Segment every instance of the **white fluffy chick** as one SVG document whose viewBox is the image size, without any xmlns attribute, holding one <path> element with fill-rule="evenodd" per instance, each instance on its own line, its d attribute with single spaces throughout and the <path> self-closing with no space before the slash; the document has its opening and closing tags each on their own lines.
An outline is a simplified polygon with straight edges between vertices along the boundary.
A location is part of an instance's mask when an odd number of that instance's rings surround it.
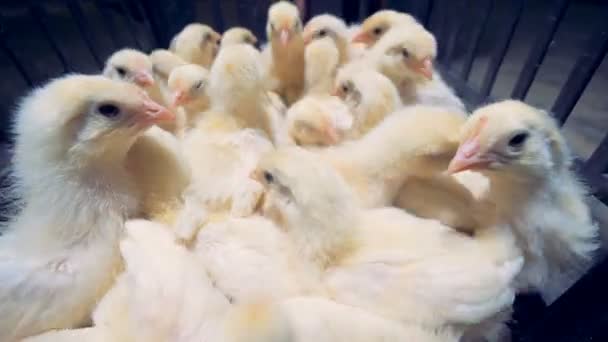
<svg viewBox="0 0 608 342">
<path fill-rule="evenodd" d="M 587 192 L 571 170 L 572 157 L 558 127 L 549 114 L 518 101 L 509 100 L 482 107 L 475 111 L 463 129 L 461 142 L 458 152 L 450 164 L 449 171 L 453 173 L 464 170 L 473 169 L 487 176 L 491 182 L 487 199 L 496 206 L 496 221 L 508 223 L 516 233 L 520 247 L 524 251 L 525 263 L 524 268 L 517 280 L 522 291 L 538 290 L 549 304 L 564 291 L 581 275 L 591 262 L 593 253 L 598 247 L 597 237 L 598 228 L 592 221 L 589 209 L 585 201 Z"/>
<path fill-rule="evenodd" d="M 339 71 L 335 81 L 335 85 L 333 94 L 341 98 L 348 106 L 353 116 L 354 122 L 352 129 L 349 133 L 349 138 L 358 138 L 365 134 L 381 122 L 385 116 L 399 109 L 402 105 L 398 92 L 391 80 L 382 74 L 372 69 L 367 69 L 359 70 L 348 66 Z"/>
<path fill-rule="evenodd" d="M 221 41 L 221 47 L 223 47 L 235 44 L 248 44 L 255 47 L 258 41 L 254 34 L 249 30 L 245 28 L 241 27 L 232 27 L 223 33 Z"/>
<path fill-rule="evenodd" d="M 112 54 L 107 60 L 102 74 L 107 77 L 114 80 L 120 80 L 136 84 L 147 92 L 153 101 L 165 105 L 166 101 L 162 95 L 162 84 L 156 82 L 153 62 L 147 55 L 137 50 L 131 49 L 122 49 Z"/>
<path fill-rule="evenodd" d="M 386 33 L 394 27 L 401 26 L 400 30 L 405 30 L 414 27 L 421 26 L 414 17 L 406 13 L 399 12 L 392 10 L 380 10 L 375 13 L 362 22 L 357 33 L 351 40 L 355 43 L 359 43 L 364 44 L 369 47 L 371 47 Z"/>
<path fill-rule="evenodd" d="M 107 341 L 174 341 L 181 342 L 194 341 L 243 342 L 303 342 L 308 341 L 333 342 L 337 340 L 392 342 L 411 340 L 421 342 L 456 342 L 458 334 L 443 328 L 433 332 L 414 325 L 403 325 L 350 306 L 342 305 L 320 297 L 297 297 L 277 302 L 267 301 L 255 301 L 239 305 L 233 305 L 215 289 L 211 280 L 192 254 L 184 248 L 175 244 L 170 234 L 161 226 L 145 221 L 127 222 L 128 239 L 120 245 L 126 264 L 126 271 L 114 289 L 120 288 L 121 295 L 112 298 L 115 309 L 99 313 L 107 316 L 96 316 L 96 327 L 68 331 L 52 332 L 26 341 L 30 342 Z M 106 296 L 100 306 L 110 299 Z"/>
<path fill-rule="evenodd" d="M 147 55 L 137 50 L 131 49 L 122 49 L 112 54 L 107 60 L 103 71 L 103 75 L 115 80 L 121 80 L 134 83 L 139 86 L 145 89 L 154 85 L 155 81 L 153 77 L 153 66 L 151 61 Z"/>
<path fill-rule="evenodd" d="M 199 65 L 206 68 L 210 68 L 218 52 L 220 44 L 221 36 L 209 26 L 198 23 L 193 23 L 184 27 L 172 40 L 170 44 L 170 50 L 187 62 Z"/>
<path fill-rule="evenodd" d="M 348 186 L 337 172 L 316 155 L 297 147 L 284 147 L 261 159 L 258 171 L 267 189 L 263 213 L 285 228 L 303 257 L 314 262 L 324 274 L 324 281 L 332 298 L 338 302 L 360 308 L 379 315 L 405 323 L 421 324 L 434 329 L 450 325 L 454 328 L 478 323 L 509 307 L 514 299 L 514 289 L 511 285 L 523 262 L 510 231 L 500 227 L 489 229 L 474 237 L 463 235 L 433 220 L 420 219 L 395 208 L 364 210 L 359 209 Z"/>
<path fill-rule="evenodd" d="M 269 66 L 268 75 L 274 84 L 271 88 L 277 92 L 285 101 L 288 105 L 292 104 L 301 96 L 304 89 L 304 44 L 302 36 L 302 24 L 298 8 L 292 3 L 285 1 L 280 1 L 269 7 L 266 31 L 269 46 L 265 49 L 270 51 L 269 56 Z"/>
<path fill-rule="evenodd" d="M 339 65 L 339 52 L 334 42 L 328 37 L 323 39 L 318 39 L 308 44 L 305 49 L 305 92 L 307 95 L 320 94 L 331 94 L 334 79 Z"/>
<path fill-rule="evenodd" d="M 203 112 L 210 108 L 210 100 L 207 92 L 209 84 L 209 73 L 207 69 L 195 64 L 189 64 L 174 68 L 168 79 L 168 89 L 171 94 L 171 105 L 174 107 L 182 107 L 184 111 L 185 115 L 183 122 L 177 123 L 178 128 L 182 133 L 194 127 L 201 117 Z"/>
<path fill-rule="evenodd" d="M 285 227 L 303 256 L 315 262 L 325 273 L 326 284 L 333 298 L 344 304 L 356 306 L 399 321 L 429 325 L 434 328 L 449 324 L 475 324 L 509 307 L 515 295 L 510 283 L 523 264 L 509 232 L 502 229 L 489 230 L 472 239 L 434 221 L 416 218 L 396 209 L 381 209 L 359 212 L 349 189 L 334 170 L 313 154 L 294 147 L 281 149 L 262 160 L 259 167 L 267 188 L 264 206 L 264 213 Z M 448 273 L 460 276 L 446 277 Z M 429 270 L 443 269 L 439 273 Z"/>
<path fill-rule="evenodd" d="M 291 139 L 296 145 L 303 146 L 326 146 L 335 145 L 342 141 L 350 131 L 353 123 L 353 118 L 347 106 L 339 99 L 333 96 L 314 96 L 310 95 L 303 98 L 291 106 L 287 112 L 287 131 Z"/>
<path fill-rule="evenodd" d="M 459 112 L 453 112 L 442 108 L 429 106 L 412 106 L 400 110 L 386 117 L 381 123 L 358 140 L 347 141 L 340 145 L 317 151 L 318 153 L 335 167 L 353 188 L 362 206 L 370 208 L 392 205 L 400 189 L 410 177 L 415 176 L 427 178 L 444 170 L 457 147 L 458 131 L 465 119 Z"/>
<path fill-rule="evenodd" d="M 138 88 L 126 82 L 116 82 L 102 76 L 67 75 L 36 90 L 22 101 L 17 112 L 15 126 L 16 139 L 14 159 L 14 174 L 25 205 L 20 213 L 12 219 L 0 240 L 0 340 L 11 341 L 52 329 L 76 327 L 86 323 L 97 301 L 111 285 L 121 263 L 117 245 L 126 218 L 137 210 L 137 193 L 125 168 L 125 156 L 138 135 L 146 128 L 155 123 L 173 117 L 166 109 L 153 102 Z"/>
<path fill-rule="evenodd" d="M 434 36 L 420 25 L 403 29 L 397 28 L 386 33 L 369 52 L 369 57 L 379 71 L 392 80 L 399 91 L 404 104 L 419 104 L 440 106 L 464 112 L 465 108 L 462 102 L 445 83 L 433 67 L 433 61 L 437 53 L 437 43 Z"/>
<path fill-rule="evenodd" d="M 340 66 L 353 58 L 348 38 L 348 29 L 344 21 L 337 17 L 327 14 L 312 17 L 305 25 L 303 31 L 303 35 L 304 43 L 307 45 L 316 40 L 327 38 L 331 39 L 337 47 L 339 54 L 339 58 L 338 62 Z"/>
</svg>

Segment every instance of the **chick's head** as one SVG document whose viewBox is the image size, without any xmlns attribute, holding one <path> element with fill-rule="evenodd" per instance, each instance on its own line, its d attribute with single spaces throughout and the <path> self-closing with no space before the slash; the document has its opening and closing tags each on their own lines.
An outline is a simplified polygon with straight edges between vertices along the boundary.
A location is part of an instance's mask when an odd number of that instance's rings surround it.
<svg viewBox="0 0 608 342">
<path fill-rule="evenodd" d="M 188 25 L 179 33 L 174 37 L 170 44 L 170 50 L 186 60 L 188 62 L 201 65 L 205 67 L 209 67 L 213 61 L 219 50 L 221 38 L 220 34 L 207 25 L 196 23 Z"/>
<path fill-rule="evenodd" d="M 151 86 L 155 83 L 153 76 L 153 66 L 149 57 L 145 54 L 139 51 L 132 49 L 123 49 L 116 52 L 109 57 L 104 68 L 103 73 L 105 76 L 115 80 L 121 80 L 134 83 L 143 88 Z"/>
<path fill-rule="evenodd" d="M 258 41 L 254 34 L 249 30 L 245 28 L 239 27 L 233 27 L 223 33 L 221 41 L 221 46 L 223 47 L 235 44 L 248 44 L 254 46 L 256 45 Z"/>
<path fill-rule="evenodd" d="M 546 176 L 552 171 L 568 165 L 570 157 L 565 141 L 553 119 L 545 112 L 529 106 L 522 102 L 513 100 L 507 100 L 476 109 L 462 129 L 459 149 L 449 166 L 448 172 L 453 173 L 470 169 L 478 170 L 489 175 L 498 174 L 514 176 L 524 179 L 538 179 Z"/>
<path fill-rule="evenodd" d="M 319 15 L 309 20 L 303 30 L 303 35 L 304 43 L 307 44 L 314 40 L 329 37 L 338 45 L 342 44 L 346 44 L 346 41 L 348 33 L 348 29 L 344 21 L 332 15 L 325 14 L 323 15 Z"/>
<path fill-rule="evenodd" d="M 338 99 L 334 97 L 326 97 L 322 98 L 310 97 L 305 97 L 290 107 L 287 113 L 287 127 L 289 134 L 298 146 L 328 146 L 338 144 L 345 136 L 347 132 L 351 129 L 353 121 L 352 116 L 347 107 Z"/>
<path fill-rule="evenodd" d="M 209 73 L 209 93 L 212 104 L 226 105 L 231 102 L 235 102 L 236 99 L 249 97 L 253 95 L 257 95 L 264 93 L 263 70 L 260 52 L 250 45 L 240 44 L 224 47 L 220 52 Z"/>
<path fill-rule="evenodd" d="M 185 106 L 193 102 L 198 101 L 198 102 L 208 100 L 207 91 L 209 72 L 204 68 L 198 65 L 192 64 L 176 67 L 171 73 L 168 80 L 168 87 L 172 94 L 172 106 Z"/>
<path fill-rule="evenodd" d="M 304 229 L 313 229 L 313 227 L 324 227 L 335 224 L 334 218 L 344 215 L 351 215 L 355 205 L 350 189 L 335 170 L 314 154 L 296 146 L 282 147 L 263 156 L 251 177 L 257 180 L 266 188 L 263 209 L 265 215 L 276 221 L 281 226 L 291 228 L 300 227 Z"/>
<path fill-rule="evenodd" d="M 287 1 L 280 1 L 270 6 L 268 13 L 268 17 L 266 29 L 267 39 L 272 42 L 279 42 L 284 47 L 288 46 L 289 42 L 301 35 L 302 29 L 302 23 L 298 8 L 293 4 Z"/>
<path fill-rule="evenodd" d="M 386 33 L 395 26 L 404 25 L 404 27 L 411 26 L 417 26 L 419 25 L 415 18 L 408 14 L 399 12 L 392 10 L 381 10 L 369 17 L 362 23 L 359 31 L 353 39 L 353 42 L 358 43 L 362 43 L 368 46 L 372 46 Z"/>
<path fill-rule="evenodd" d="M 152 63 L 154 73 L 161 76 L 166 79 L 170 74 L 173 69 L 179 66 L 188 64 L 184 60 L 172 52 L 164 49 L 156 49 L 150 53 L 149 57 Z"/>
<path fill-rule="evenodd" d="M 153 124 L 174 119 L 174 115 L 166 109 L 151 100 L 140 88 L 125 82 L 114 81 L 102 76 L 69 75 L 53 81 L 43 87 L 36 90 L 21 103 L 16 118 L 15 128 L 19 145 L 31 147 L 33 155 L 45 152 L 62 160 L 66 155 L 75 157 L 82 162 L 90 157 L 126 152 L 139 133 Z"/>
<path fill-rule="evenodd" d="M 406 80 L 433 79 L 433 61 L 437 54 L 437 43 L 435 37 L 421 26 L 416 28 L 402 30 L 398 28 L 387 33 L 374 47 L 371 51 L 373 58 L 375 58 L 380 71 L 393 80 L 399 82 Z"/>
</svg>

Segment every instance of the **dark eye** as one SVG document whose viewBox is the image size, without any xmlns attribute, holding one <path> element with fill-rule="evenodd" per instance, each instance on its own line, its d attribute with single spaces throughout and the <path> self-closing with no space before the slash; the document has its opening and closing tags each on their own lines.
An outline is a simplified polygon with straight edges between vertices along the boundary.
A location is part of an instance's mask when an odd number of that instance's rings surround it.
<svg viewBox="0 0 608 342">
<path fill-rule="evenodd" d="M 347 84 L 343 84 L 345 85 L 342 85 L 342 90 L 344 93 L 348 93 L 349 91 L 350 90 L 348 85 Z"/>
<path fill-rule="evenodd" d="M 263 174 L 263 176 L 265 180 L 268 184 L 270 184 L 274 182 L 274 177 L 270 172 L 266 171 L 264 171 Z"/>
<path fill-rule="evenodd" d="M 378 27 L 376 28 L 372 31 L 375 36 L 377 36 L 381 35 L 383 31 L 382 28 Z"/>
<path fill-rule="evenodd" d="M 323 29 L 319 31 L 318 34 L 319 37 L 325 37 L 327 35 L 327 31 L 324 29 Z"/>
<path fill-rule="evenodd" d="M 108 118 L 113 118 L 117 117 L 120 113 L 120 110 L 116 105 L 112 104 L 102 104 L 97 108 L 97 112 L 102 115 Z"/>
<path fill-rule="evenodd" d="M 124 77 L 126 74 L 127 73 L 125 68 L 121 67 L 116 67 L 116 70 L 119 75 L 119 76 Z"/>
<path fill-rule="evenodd" d="M 529 134 L 525 132 L 523 132 L 515 135 L 509 140 L 508 145 L 513 148 L 520 148 L 525 142 L 529 136 Z"/>
<path fill-rule="evenodd" d="M 408 50 L 404 48 L 401 53 L 404 58 L 408 58 L 410 55 Z"/>
<path fill-rule="evenodd" d="M 199 81 L 193 86 L 197 89 L 200 89 L 203 85 L 203 81 Z"/>
</svg>

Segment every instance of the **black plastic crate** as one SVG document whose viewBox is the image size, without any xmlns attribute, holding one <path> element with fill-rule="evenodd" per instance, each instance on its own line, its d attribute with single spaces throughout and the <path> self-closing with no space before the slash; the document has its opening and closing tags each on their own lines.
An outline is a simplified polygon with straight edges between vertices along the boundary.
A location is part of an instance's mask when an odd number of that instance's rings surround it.
<svg viewBox="0 0 608 342">
<path fill-rule="evenodd" d="M 608 96 L 602 96 L 608 89 L 608 65 L 603 66 L 608 47 L 608 0 L 296 0 L 305 19 L 326 12 L 340 16 L 350 23 L 358 21 L 381 8 L 391 8 L 411 13 L 436 35 L 439 45 L 438 67 L 442 75 L 471 109 L 494 99 L 513 97 L 550 110 L 572 136 L 579 139 L 577 170 L 590 187 L 595 197 L 604 204 L 608 203 L 608 184 L 605 178 L 608 166 Z M 30 89 L 66 72 L 98 73 L 108 55 L 119 48 L 132 47 L 148 52 L 157 47 L 167 47 L 172 36 L 188 23 L 195 21 L 205 22 L 220 31 L 237 24 L 251 29 L 259 38 L 263 38 L 269 0 L 22 0 L 18 1 L 0 1 L 0 85 L 0 171 L 9 163 L 10 117 L 16 100 Z M 515 341 L 608 341 L 608 266 L 608 261 L 599 261 L 578 283 L 548 308 L 535 295 L 518 297 L 512 328 Z"/>
</svg>

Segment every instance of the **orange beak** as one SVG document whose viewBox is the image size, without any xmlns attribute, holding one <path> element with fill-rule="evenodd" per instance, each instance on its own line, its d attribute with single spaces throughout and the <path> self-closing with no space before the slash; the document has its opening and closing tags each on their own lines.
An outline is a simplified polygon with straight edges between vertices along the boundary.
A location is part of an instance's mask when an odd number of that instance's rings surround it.
<svg viewBox="0 0 608 342">
<path fill-rule="evenodd" d="M 352 40 L 352 43 L 361 43 L 366 45 L 366 46 L 372 43 L 373 40 L 369 33 L 364 31 L 360 31 Z"/>
<path fill-rule="evenodd" d="M 170 111 L 166 108 L 153 101 L 149 99 L 145 99 L 143 103 L 140 119 L 142 123 L 150 125 L 168 121 L 173 121 L 175 118 L 175 114 Z"/>
<path fill-rule="evenodd" d="M 287 46 L 289 42 L 290 38 L 290 33 L 289 29 L 284 28 L 282 29 L 281 29 L 279 33 L 280 41 L 283 46 Z"/>
<path fill-rule="evenodd" d="M 426 57 L 421 61 L 413 61 L 409 63 L 410 68 L 419 73 L 429 80 L 432 80 L 433 76 L 433 66 L 432 61 L 430 57 Z"/>
<path fill-rule="evenodd" d="M 332 124 L 326 123 L 323 128 L 322 130 L 324 133 L 328 143 L 331 145 L 333 145 L 337 144 L 340 140 L 340 135 L 337 130 Z"/>
<path fill-rule="evenodd" d="M 142 87 L 146 87 L 153 86 L 155 83 L 154 79 L 150 73 L 146 72 L 136 72 L 134 75 L 134 81 L 138 86 Z"/>
<path fill-rule="evenodd" d="M 172 105 L 176 107 L 182 105 L 188 101 L 188 97 L 186 92 L 179 90 L 173 93 L 172 101 Z"/>
<path fill-rule="evenodd" d="M 488 119 L 484 117 L 479 122 L 472 132 L 468 139 L 460 145 L 455 155 L 448 166 L 447 173 L 452 174 L 467 170 L 484 168 L 496 160 L 490 156 L 492 155 L 482 152 L 479 140 L 479 135 L 482 129 L 485 125 Z"/>
<path fill-rule="evenodd" d="M 250 173 L 249 178 L 258 182 L 262 184 L 266 184 L 263 182 L 263 178 L 262 173 L 260 170 L 256 169 Z"/>
<path fill-rule="evenodd" d="M 332 96 L 339 97 L 337 98 L 342 98 L 343 93 L 342 92 L 340 88 L 341 87 L 335 87 L 330 94 Z"/>
<path fill-rule="evenodd" d="M 306 32 L 303 35 L 303 41 L 305 46 L 309 44 L 312 40 L 312 34 L 310 34 Z"/>
</svg>

